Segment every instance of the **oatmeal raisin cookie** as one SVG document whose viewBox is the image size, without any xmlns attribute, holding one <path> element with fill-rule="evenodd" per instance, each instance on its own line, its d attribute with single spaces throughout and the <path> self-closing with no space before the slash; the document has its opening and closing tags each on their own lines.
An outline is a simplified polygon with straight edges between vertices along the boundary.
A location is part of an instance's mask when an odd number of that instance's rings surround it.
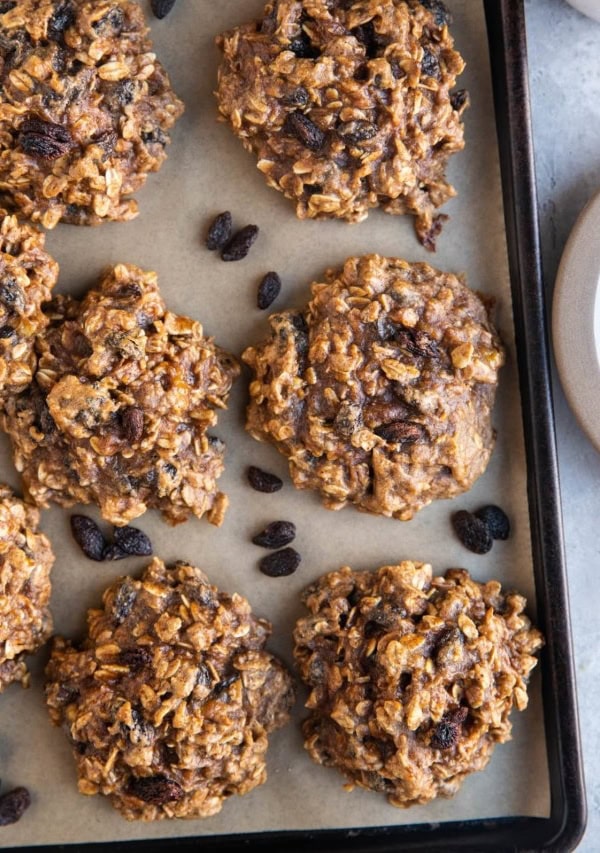
<svg viewBox="0 0 600 853">
<path fill-rule="evenodd" d="M 353 222 L 363 220 L 371 208 L 381 206 L 388 214 L 414 214 L 417 236 L 432 251 L 443 219 L 435 210 L 456 193 L 444 176 L 449 155 L 464 148 L 462 114 L 469 98 L 464 90 L 450 93 L 465 65 L 448 31 L 450 16 L 440 0 L 301 0 L 274 0 L 266 6 L 262 19 L 241 25 L 217 38 L 223 53 L 217 95 L 220 112 L 247 149 L 253 152 L 268 183 L 294 201 L 299 218 L 340 218 Z"/>
<path fill-rule="evenodd" d="M 527 707 L 527 683 L 543 638 L 524 613 L 525 599 L 515 592 L 503 592 L 498 582 L 476 583 L 464 569 L 449 569 L 443 577 L 432 577 L 431 565 L 407 561 L 372 572 L 355 572 L 346 567 L 324 576 L 307 589 L 304 600 L 311 614 L 299 620 L 295 630 L 295 657 L 302 677 L 311 690 L 306 706 L 311 710 L 303 726 L 305 746 L 316 763 L 339 768 L 352 783 L 385 794 L 392 805 L 403 807 L 424 803 L 437 796 L 452 797 L 468 774 L 486 767 L 495 745 L 511 738 L 510 711 Z"/>
<path fill-rule="evenodd" d="M 134 0 L 14 0 L 0 3 L 0 197 L 34 221 L 52 229 L 59 221 L 93 226 L 107 220 L 129 220 L 139 211 L 131 195 L 142 187 L 148 173 L 159 169 L 166 157 L 165 146 L 169 141 L 168 132 L 184 108 L 173 92 L 168 77 L 153 53 L 142 9 Z"/>
<path fill-rule="evenodd" d="M 46 326 L 48 321 L 41 309 L 42 304 L 51 298 L 51 291 L 56 283 L 58 274 L 58 264 L 44 249 L 45 235 L 37 229 L 0 209 L 0 398 L 6 395 L 13 395 L 23 390 L 31 382 L 35 368 L 34 339 Z"/>
<path fill-rule="evenodd" d="M 28 685 L 29 675 L 25 661 L 26 655 L 35 652 L 46 642 L 52 631 L 52 620 L 49 608 L 51 590 L 50 573 L 54 560 L 54 555 L 49 541 L 46 536 L 38 531 L 39 511 L 16 498 L 8 486 L 0 483 L 0 694 L 11 682 L 19 682 L 24 686 Z"/>
<path fill-rule="evenodd" d="M 1 421 L 13 444 L 15 465 L 22 475 L 29 497 L 41 507 L 52 501 L 68 507 L 74 503 L 97 503 L 104 518 L 121 527 L 150 508 L 158 508 L 173 525 L 186 520 L 189 515 L 207 515 L 210 522 L 220 525 L 228 502 L 215 483 L 223 470 L 224 443 L 206 431 L 217 422 L 216 410 L 225 408 L 231 385 L 240 370 L 235 360 L 204 336 L 200 322 L 168 312 L 159 293 L 156 274 L 122 264 L 107 271 L 98 288 L 89 291 L 81 302 L 62 296 L 49 304 L 50 326 L 37 340 L 38 369 L 34 381 L 24 393 L 8 400 Z"/>
<path fill-rule="evenodd" d="M 278 659 L 263 649 L 272 628 L 268 622 L 253 615 L 248 602 L 238 594 L 228 595 L 211 586 L 203 572 L 181 561 L 170 568 L 155 558 L 139 580 L 121 578 L 104 593 L 102 609 L 88 612 L 89 635 L 78 648 L 62 638 L 55 639 L 47 671 L 47 700 L 52 721 L 65 729 L 72 744 L 79 777 L 79 790 L 86 795 L 105 794 L 127 819 L 154 820 L 173 817 L 207 817 L 218 812 L 229 795 L 246 793 L 266 780 L 265 755 L 269 732 L 287 723 L 294 696 L 291 677 Z"/>
<path fill-rule="evenodd" d="M 244 352 L 243 359 L 253 370 L 246 427 L 255 438 L 272 442 L 288 458 L 291 477 L 298 488 L 316 488 L 328 509 L 338 509 L 350 502 L 362 510 L 405 520 L 436 498 L 450 498 L 468 489 L 486 468 L 494 443 L 491 412 L 504 351 L 481 299 L 457 276 L 434 269 L 428 265 L 373 255 L 347 259 L 342 270 L 328 270 L 323 283 L 312 284 L 312 299 L 306 308 L 271 315 L 271 337 Z"/>
</svg>

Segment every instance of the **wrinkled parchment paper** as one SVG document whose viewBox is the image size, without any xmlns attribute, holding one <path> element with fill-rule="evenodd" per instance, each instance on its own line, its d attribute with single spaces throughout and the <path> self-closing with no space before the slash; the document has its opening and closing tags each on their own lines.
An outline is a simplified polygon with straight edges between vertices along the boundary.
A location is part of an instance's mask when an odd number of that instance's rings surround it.
<svg viewBox="0 0 600 853">
<path fill-rule="evenodd" d="M 236 384 L 229 410 L 221 415 L 217 433 L 227 441 L 226 471 L 219 484 L 232 498 L 222 529 L 195 519 L 173 530 L 151 511 L 136 523 L 151 535 L 156 552 L 166 560 L 186 559 L 205 569 L 215 584 L 248 597 L 257 612 L 273 620 L 274 632 L 270 647 L 291 664 L 291 628 L 301 611 L 299 592 L 318 575 L 347 563 L 356 569 L 371 569 L 406 558 L 432 562 L 437 574 L 451 566 L 465 566 L 479 580 L 494 578 L 525 593 L 535 607 L 527 507 L 525 467 L 495 129 L 483 8 L 473 0 L 447 0 L 455 19 L 453 31 L 468 68 L 458 84 L 470 90 L 472 105 L 465 116 L 467 148 L 452 161 L 449 174 L 460 194 L 443 209 L 451 215 L 432 257 L 416 242 L 411 220 L 374 212 L 361 224 L 297 221 L 290 203 L 264 183 L 253 158 L 216 118 L 214 92 L 219 54 L 212 41 L 216 33 L 259 14 L 263 0 L 215 3 L 211 0 L 180 0 L 166 20 L 151 20 L 156 49 L 187 109 L 175 129 L 167 163 L 139 195 L 141 214 L 136 221 L 90 229 L 61 225 L 48 236 L 48 247 L 62 266 L 58 290 L 79 295 L 96 282 L 105 265 L 127 261 L 158 272 L 161 290 L 171 310 L 198 318 L 219 343 L 237 354 L 267 333 L 266 313 L 255 309 L 256 286 L 267 270 L 278 270 L 285 285 L 273 309 L 306 302 L 310 282 L 352 254 L 374 252 L 430 262 L 444 269 L 466 272 L 469 286 L 497 299 L 497 322 L 509 350 L 494 417 L 499 439 L 489 469 L 467 496 L 428 507 L 409 523 L 368 516 L 349 508 L 335 514 L 322 508 L 313 493 L 295 491 L 287 477 L 285 461 L 272 447 L 256 443 L 243 430 L 246 376 Z M 204 821 L 127 823 L 102 796 L 84 797 L 77 793 L 75 769 L 65 735 L 50 725 L 44 705 L 41 674 L 47 653 L 41 652 L 34 662 L 31 689 L 12 686 L 0 699 L 0 763 L 3 791 L 17 784 L 30 787 L 34 803 L 18 825 L 0 829 L 0 846 L 153 838 L 269 830 L 350 827 L 521 815 L 548 816 L 550 806 L 539 675 L 533 677 L 529 710 L 514 716 L 514 740 L 498 748 L 487 770 L 469 777 L 456 797 L 403 811 L 390 806 L 381 795 L 359 790 L 347 794 L 336 771 L 314 765 L 303 750 L 298 722 L 303 716 L 301 690 L 294 721 L 271 737 L 268 782 L 245 797 L 229 800 L 220 814 Z M 42 525 L 56 549 L 52 605 L 57 632 L 74 638 L 83 632 L 86 608 L 98 605 L 102 590 L 118 575 L 142 571 L 143 558 L 99 565 L 84 559 L 70 538 L 68 512 L 56 508 L 43 512 Z M 514 535 L 482 558 L 469 553 L 456 541 L 449 524 L 450 513 L 459 508 L 474 509 L 487 502 L 500 503 L 510 514 Z M 296 522 L 302 563 L 295 576 L 267 579 L 256 568 L 263 551 L 250 543 L 250 537 L 269 521 L 281 518 Z M 238 226 L 256 222 L 262 231 L 247 260 L 227 265 L 202 245 L 206 227 L 213 215 L 230 208 Z M 285 489 L 274 495 L 257 494 L 246 485 L 244 473 L 247 464 L 261 465 L 285 478 Z M 0 478 L 19 487 L 5 438 L 0 439 Z"/>
</svg>

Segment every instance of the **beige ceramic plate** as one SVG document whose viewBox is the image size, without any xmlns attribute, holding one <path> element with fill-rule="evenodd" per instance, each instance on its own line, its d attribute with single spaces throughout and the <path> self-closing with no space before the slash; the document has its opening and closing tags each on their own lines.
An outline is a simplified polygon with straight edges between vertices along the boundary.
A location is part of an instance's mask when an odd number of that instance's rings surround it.
<svg viewBox="0 0 600 853">
<path fill-rule="evenodd" d="M 553 302 L 553 337 L 555 356 L 563 388 L 570 405 L 580 424 L 598 450 L 600 450 L 600 274 L 600 192 L 584 208 L 567 242 L 558 271 Z"/>
</svg>

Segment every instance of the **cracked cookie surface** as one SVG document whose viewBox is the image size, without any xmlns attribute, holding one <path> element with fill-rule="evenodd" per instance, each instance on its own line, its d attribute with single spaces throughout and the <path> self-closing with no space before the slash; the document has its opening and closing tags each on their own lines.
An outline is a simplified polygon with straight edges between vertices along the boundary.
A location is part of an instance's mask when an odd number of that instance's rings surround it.
<svg viewBox="0 0 600 853">
<path fill-rule="evenodd" d="M 81 302 L 61 296 L 47 306 L 51 326 L 36 340 L 38 367 L 33 384 L 22 394 L 8 399 L 2 418 L 3 427 L 12 440 L 15 464 L 30 497 L 39 507 L 55 502 L 67 507 L 76 502 L 98 504 L 104 518 L 121 527 L 151 508 L 157 508 L 173 524 L 184 521 L 192 514 L 220 525 L 227 505 L 227 497 L 217 489 L 217 480 L 223 469 L 224 443 L 207 432 L 217 421 L 216 410 L 225 408 L 230 388 L 240 369 L 234 359 L 205 336 L 200 322 L 168 312 L 159 293 L 156 274 L 123 263 L 106 272 L 98 288 L 90 290 Z"/>
<path fill-rule="evenodd" d="M 388 214 L 414 214 L 417 237 L 432 251 L 444 217 L 435 211 L 456 192 L 444 177 L 448 157 L 464 147 L 462 114 L 469 100 L 465 90 L 450 93 L 465 65 L 448 31 L 449 15 L 442 3 L 412 0 L 361 0 L 357 3 L 325 0 L 277 0 L 267 5 L 262 18 L 222 34 L 217 41 L 223 53 L 217 93 L 220 112 L 247 149 L 253 152 L 268 183 L 294 201 L 299 218 L 341 218 L 355 223 L 365 218 L 371 208 L 381 206 Z"/>
<path fill-rule="evenodd" d="M 263 648 L 271 632 L 270 623 L 253 615 L 247 600 L 237 594 L 228 595 L 211 586 L 204 572 L 182 561 L 168 568 L 158 559 L 153 559 L 139 580 L 121 578 L 108 588 L 103 597 L 103 609 L 88 611 L 88 636 L 79 647 L 61 638 L 55 639 L 47 671 L 46 695 L 51 719 L 66 730 L 76 759 L 81 794 L 105 794 L 127 819 L 154 820 L 173 817 L 207 817 L 220 811 L 225 799 L 234 794 L 244 794 L 266 781 L 265 756 L 269 733 L 287 722 L 294 695 L 291 677 L 280 661 Z"/>
<path fill-rule="evenodd" d="M 305 591 L 304 601 L 311 615 L 300 619 L 294 631 L 295 657 L 302 678 L 311 690 L 306 706 L 311 711 L 303 726 L 306 748 L 315 762 L 340 769 L 351 783 L 386 795 L 391 804 L 402 807 L 425 803 L 437 796 L 454 796 L 467 774 L 485 768 L 496 744 L 511 739 L 510 710 L 523 710 L 528 704 L 527 683 L 543 638 L 524 613 L 526 601 L 519 593 L 503 591 L 499 582 L 476 583 L 464 569 L 449 569 L 443 577 L 434 577 L 429 564 L 407 561 L 372 572 L 356 572 L 347 567 L 321 577 Z"/>
<path fill-rule="evenodd" d="M 483 303 L 456 275 L 435 270 L 428 265 L 373 255 L 347 259 L 342 270 L 328 270 L 323 283 L 312 284 L 312 299 L 304 310 L 283 312 L 270 316 L 271 338 L 245 351 L 242 358 L 253 370 L 246 427 L 255 439 L 272 442 L 288 459 L 291 477 L 296 487 L 317 489 L 328 509 L 339 509 L 350 502 L 361 510 L 405 520 L 436 498 L 450 498 L 470 488 L 486 467 L 494 445 L 491 412 L 504 351 Z"/>
<path fill-rule="evenodd" d="M 46 641 L 52 632 L 52 620 L 49 608 L 51 589 L 50 572 L 55 558 L 49 541 L 46 536 L 38 531 L 39 511 L 15 497 L 8 486 L 0 483 L 0 694 L 11 682 L 19 682 L 26 687 L 29 682 L 29 675 L 25 661 L 26 655 L 37 651 Z"/>
<path fill-rule="evenodd" d="M 48 322 L 41 305 L 49 300 L 58 275 L 58 263 L 44 250 L 45 235 L 37 229 L 0 209 L 0 398 L 22 392 L 32 380 L 35 369 L 34 337 L 43 331 Z"/>
<path fill-rule="evenodd" d="M 168 77 L 153 52 L 141 6 L 131 0 L 18 0 L 0 3 L 0 199 L 32 220 L 52 229 L 60 221 L 91 226 L 109 220 L 129 220 L 138 214 L 137 202 L 130 197 L 146 182 L 147 174 L 158 170 L 166 158 L 165 146 L 169 141 L 168 131 L 183 111 L 183 105 L 173 92 Z"/>
</svg>

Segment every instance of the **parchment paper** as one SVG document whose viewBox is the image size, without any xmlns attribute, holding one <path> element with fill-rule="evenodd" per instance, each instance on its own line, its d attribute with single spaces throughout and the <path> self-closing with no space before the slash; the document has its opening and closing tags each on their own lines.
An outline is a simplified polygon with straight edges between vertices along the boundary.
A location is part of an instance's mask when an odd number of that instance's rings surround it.
<svg viewBox="0 0 600 853">
<path fill-rule="evenodd" d="M 451 566 L 465 566 L 479 580 L 494 578 L 525 593 L 535 608 L 526 494 L 525 468 L 495 130 L 482 4 L 468 0 L 447 0 L 455 19 L 453 31 L 468 68 L 459 83 L 471 91 L 472 107 L 466 114 L 467 149 L 451 163 L 450 176 L 460 195 L 444 208 L 450 215 L 433 258 L 417 243 L 410 219 L 375 212 L 362 224 L 297 221 L 290 203 L 264 183 L 253 158 L 217 119 L 213 94 L 219 55 L 213 44 L 214 34 L 259 14 L 263 0 L 215 3 L 211 0 L 181 0 L 167 19 L 151 23 L 156 49 L 187 109 L 175 130 L 167 164 L 139 195 L 141 214 L 137 221 L 91 229 L 60 226 L 48 236 L 48 247 L 61 264 L 59 290 L 81 295 L 107 264 L 128 261 L 158 272 L 162 292 L 172 310 L 198 318 L 219 343 L 237 354 L 267 333 L 266 313 L 255 309 L 257 283 L 267 270 L 279 270 L 285 285 L 274 309 L 307 301 L 308 283 L 352 254 L 373 252 L 432 262 L 443 269 L 466 272 L 469 285 L 497 299 L 497 322 L 509 350 L 494 417 L 499 440 L 488 470 L 467 496 L 427 507 L 408 523 L 364 515 L 351 508 L 335 513 L 323 509 L 313 493 L 295 491 L 288 478 L 285 460 L 272 447 L 256 443 L 243 430 L 246 376 L 237 383 L 229 410 L 221 415 L 217 433 L 227 441 L 226 471 L 219 484 L 231 497 L 231 506 L 220 530 L 196 518 L 173 530 L 151 511 L 137 523 L 151 535 L 157 553 L 168 561 L 183 558 L 201 566 L 218 586 L 247 596 L 257 612 L 272 619 L 274 632 L 270 647 L 291 664 L 291 627 L 301 612 L 299 593 L 316 576 L 345 564 L 368 570 L 406 558 L 430 561 L 438 574 Z M 403 811 L 388 805 L 381 795 L 359 790 L 346 794 L 339 773 L 314 765 L 303 750 L 298 722 L 304 715 L 301 690 L 293 723 L 271 736 L 268 782 L 245 797 L 229 800 L 220 815 L 204 821 L 127 823 L 104 798 L 78 795 L 74 765 L 64 733 L 50 725 L 44 704 L 41 673 L 47 655 L 43 651 L 33 663 L 34 675 L 29 691 L 13 685 L 0 699 L 0 764 L 3 787 L 27 785 L 34 803 L 19 824 L 0 830 L 0 846 L 166 837 L 286 829 L 353 827 L 518 815 L 548 816 L 549 791 L 538 671 L 533 676 L 529 710 L 514 714 L 514 740 L 498 748 L 487 770 L 469 777 L 456 797 Z M 41 516 L 56 551 L 52 604 L 57 632 L 74 638 L 83 632 L 86 608 L 98 605 L 102 590 L 118 575 L 139 573 L 147 561 L 137 559 L 98 565 L 83 558 L 69 536 L 68 512 L 55 507 Z M 487 502 L 498 503 L 509 511 L 514 533 L 508 542 L 497 542 L 490 554 L 480 558 L 465 550 L 453 536 L 448 518 L 458 508 L 474 509 Z M 304 559 L 295 576 L 266 579 L 256 567 L 263 552 L 248 540 L 266 523 L 277 518 L 293 520 L 299 529 L 296 546 Z M 228 265 L 202 246 L 210 217 L 225 209 L 232 210 L 237 226 L 256 222 L 262 231 L 248 259 Z M 285 478 L 285 489 L 274 495 L 257 494 L 244 483 L 246 465 L 261 465 Z M 6 440 L 2 437 L 0 478 L 18 487 Z"/>
</svg>

